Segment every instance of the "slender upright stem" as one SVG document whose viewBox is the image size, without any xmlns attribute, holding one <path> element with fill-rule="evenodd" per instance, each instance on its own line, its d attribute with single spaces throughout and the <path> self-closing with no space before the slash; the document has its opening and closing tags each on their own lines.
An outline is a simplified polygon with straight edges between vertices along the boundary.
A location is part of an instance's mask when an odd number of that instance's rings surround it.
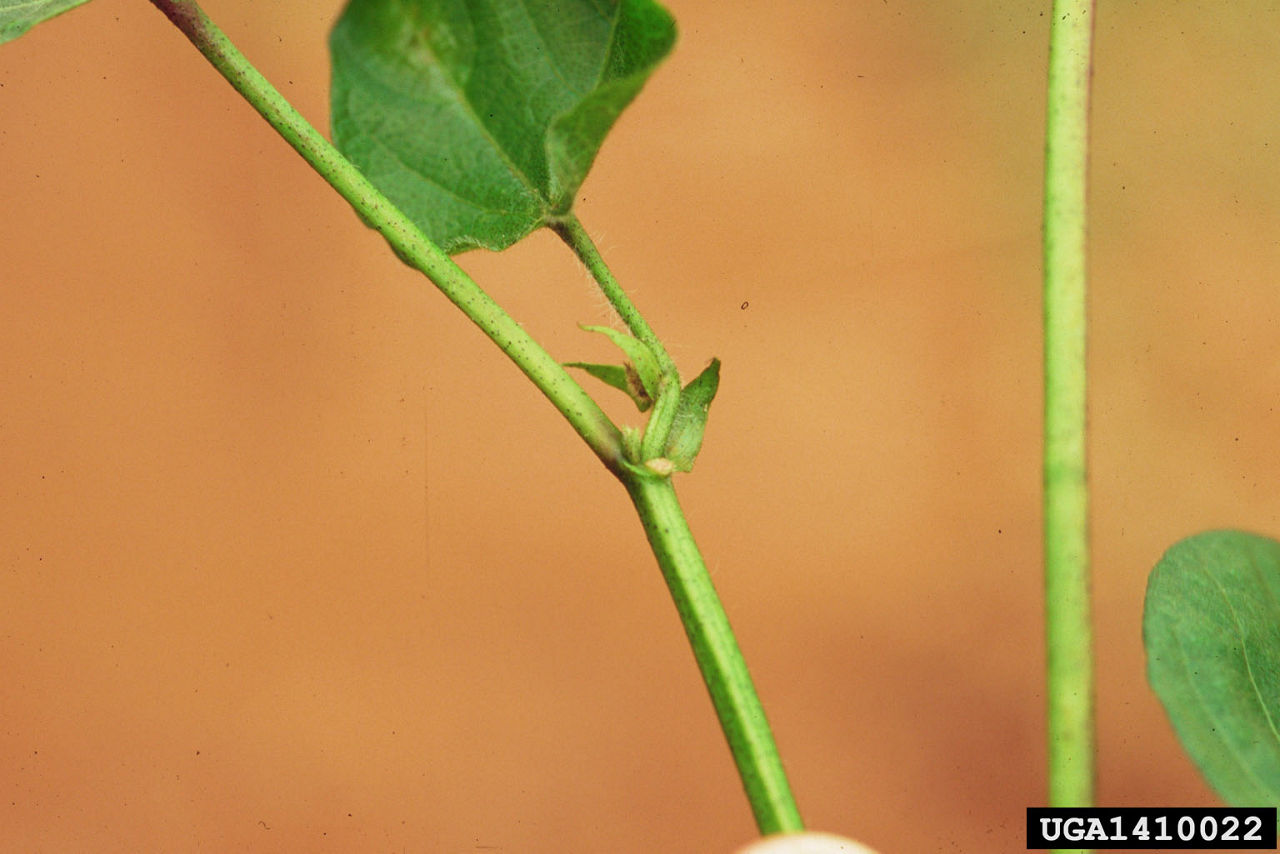
<svg viewBox="0 0 1280 854">
<path fill-rule="evenodd" d="M 727 618 L 676 497 L 670 478 L 629 475 L 624 479 L 670 591 L 708 689 L 761 834 L 800 831 L 803 826 L 761 704 Z"/>
<path fill-rule="evenodd" d="M 424 273 L 434 284 L 500 347 L 551 401 L 611 471 L 619 472 L 622 458 L 620 432 L 585 390 L 517 323 L 406 216 L 379 191 L 270 84 L 192 0 L 151 0 L 189 39 L 204 56 L 326 181 L 355 208 L 364 221 L 381 233 L 402 260 Z"/>
<path fill-rule="evenodd" d="M 1086 445 L 1086 207 L 1089 99 L 1093 0 L 1055 0 L 1052 13 L 1046 127 L 1044 226 L 1044 523 L 1048 721 L 1049 804 L 1058 807 L 1084 807 L 1093 805 L 1095 732 Z"/>
</svg>

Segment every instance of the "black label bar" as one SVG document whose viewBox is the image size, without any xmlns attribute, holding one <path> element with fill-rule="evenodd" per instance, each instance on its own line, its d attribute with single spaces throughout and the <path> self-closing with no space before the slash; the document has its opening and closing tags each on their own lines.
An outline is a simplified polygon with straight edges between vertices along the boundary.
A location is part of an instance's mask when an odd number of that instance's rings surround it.
<svg viewBox="0 0 1280 854">
<path fill-rule="evenodd" d="M 1276 807 L 1254 808 L 1032 808 L 1027 808 L 1027 848 L 1189 849 L 1208 848 L 1232 850 L 1269 850 L 1277 847 L 1277 811 Z"/>
</svg>

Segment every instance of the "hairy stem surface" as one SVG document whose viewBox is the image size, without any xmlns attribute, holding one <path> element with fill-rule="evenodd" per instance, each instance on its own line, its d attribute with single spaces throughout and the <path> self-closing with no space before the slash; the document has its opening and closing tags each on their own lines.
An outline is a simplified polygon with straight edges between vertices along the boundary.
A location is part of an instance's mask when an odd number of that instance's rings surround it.
<svg viewBox="0 0 1280 854">
<path fill-rule="evenodd" d="M 570 213 L 549 223 L 549 227 L 571 248 L 591 274 L 611 305 L 635 338 L 645 344 L 653 354 L 663 377 L 650 417 L 645 429 L 641 453 L 642 459 L 650 459 L 661 455 L 670 434 L 680 392 L 680 379 L 676 365 L 657 336 L 613 275 L 588 233 L 574 214 Z"/>
<path fill-rule="evenodd" d="M 652 350 L 664 375 L 677 375 L 674 362 L 661 342 L 617 281 L 585 229 L 573 214 L 568 214 L 549 223 L 549 227 L 571 248 L 591 274 L 611 305 L 634 336 Z"/>
</svg>

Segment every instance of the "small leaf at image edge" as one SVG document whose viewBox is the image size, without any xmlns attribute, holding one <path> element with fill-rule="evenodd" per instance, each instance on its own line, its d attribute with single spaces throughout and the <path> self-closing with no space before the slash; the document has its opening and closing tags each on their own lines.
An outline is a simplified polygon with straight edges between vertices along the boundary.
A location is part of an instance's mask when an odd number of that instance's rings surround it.
<svg viewBox="0 0 1280 854">
<path fill-rule="evenodd" d="M 16 39 L 28 31 L 31 27 L 84 3 L 89 0 L 0 0 L 0 44 Z"/>
<path fill-rule="evenodd" d="M 1280 803 L 1280 736 L 1276 727 L 1280 717 L 1280 543 L 1268 538 L 1236 531 L 1212 531 L 1190 537 L 1169 548 L 1148 579 L 1143 624 L 1149 682 L 1165 708 L 1184 749 L 1222 799 L 1236 806 L 1270 806 Z"/>
</svg>

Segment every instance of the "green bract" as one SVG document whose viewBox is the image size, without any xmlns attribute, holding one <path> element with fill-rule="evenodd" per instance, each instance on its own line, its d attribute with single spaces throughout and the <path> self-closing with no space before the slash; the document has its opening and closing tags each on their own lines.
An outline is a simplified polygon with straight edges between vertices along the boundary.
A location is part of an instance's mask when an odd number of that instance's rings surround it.
<svg viewBox="0 0 1280 854">
<path fill-rule="evenodd" d="M 0 43 L 10 41 L 22 35 L 33 26 L 88 1 L 86 0 L 0 0 Z"/>
<path fill-rule="evenodd" d="M 401 209 L 450 254 L 473 248 L 504 249 L 557 215 L 568 212 L 608 130 L 674 43 L 675 25 L 669 13 L 649 0 L 351 0 L 332 32 L 332 132 L 336 145 Z"/>
<path fill-rule="evenodd" d="M 1274 805 L 1280 801 L 1280 738 L 1275 725 L 1280 716 L 1280 542 L 1238 531 L 1213 531 L 1190 537 L 1172 546 L 1153 570 L 1148 583 L 1143 626 L 1150 683 L 1161 700 L 1184 747 L 1212 787 L 1228 803 L 1241 806 Z"/>
<path fill-rule="evenodd" d="M 709 365 L 681 391 L 679 401 L 665 455 L 678 471 L 690 471 L 701 447 L 710 405 L 718 391 L 720 366 L 720 359 L 712 359 Z"/>
<path fill-rule="evenodd" d="M 581 325 L 583 331 L 596 332 L 605 335 L 627 355 L 629 361 L 623 367 L 623 381 L 621 385 L 616 383 L 617 375 L 611 371 L 606 372 L 582 363 L 571 363 L 575 367 L 580 367 L 600 379 L 628 393 L 641 411 L 645 411 L 656 397 L 662 373 L 655 355 L 647 346 L 631 335 L 603 326 Z"/>
<path fill-rule="evenodd" d="M 647 412 L 651 407 L 653 402 L 647 391 L 645 391 L 636 371 L 628 365 L 618 365 L 578 362 L 567 362 L 564 366 L 580 369 L 611 386 L 626 393 L 636 405 L 640 412 Z"/>
</svg>

